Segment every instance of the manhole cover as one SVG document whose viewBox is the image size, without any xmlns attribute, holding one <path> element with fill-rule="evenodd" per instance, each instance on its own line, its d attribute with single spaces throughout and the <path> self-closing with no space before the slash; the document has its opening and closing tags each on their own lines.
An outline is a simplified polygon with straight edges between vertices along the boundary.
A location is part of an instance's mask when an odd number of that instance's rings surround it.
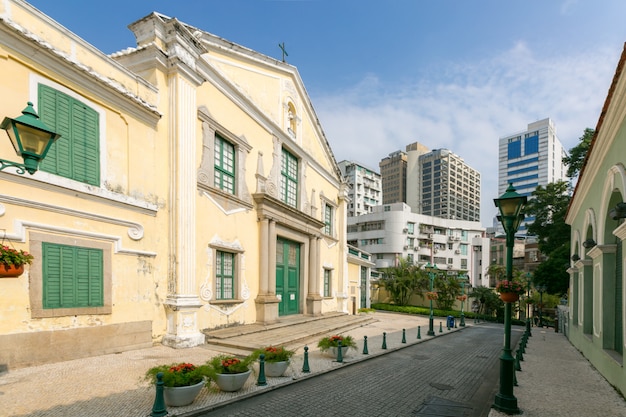
<svg viewBox="0 0 626 417">
<path fill-rule="evenodd" d="M 446 384 L 434 383 L 431 382 L 430 385 L 435 388 L 441 390 L 450 390 L 454 389 L 454 387 Z"/>
<path fill-rule="evenodd" d="M 413 412 L 412 415 L 416 417 L 424 416 L 425 417 L 467 417 L 472 416 L 473 408 L 469 405 L 436 397 L 432 397 L 425 402 L 421 407 Z"/>
</svg>

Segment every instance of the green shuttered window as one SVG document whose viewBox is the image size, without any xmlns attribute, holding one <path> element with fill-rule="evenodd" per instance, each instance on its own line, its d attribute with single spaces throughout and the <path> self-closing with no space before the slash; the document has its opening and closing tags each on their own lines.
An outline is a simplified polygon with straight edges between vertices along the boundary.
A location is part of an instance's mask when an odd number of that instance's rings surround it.
<svg viewBox="0 0 626 417">
<path fill-rule="evenodd" d="M 282 149 L 281 170 L 281 200 L 292 207 L 297 207 L 298 183 L 298 161 L 295 156 L 285 149 Z"/>
<path fill-rule="evenodd" d="M 39 112 L 40 119 L 49 127 L 62 135 L 52 146 L 46 157 L 40 164 L 41 170 L 88 184 L 100 186 L 99 115 L 96 111 L 75 99 L 50 87 L 40 84 L 38 88 Z"/>
<path fill-rule="evenodd" d="M 235 147 L 229 142 L 217 134 L 215 137 L 215 153 L 214 157 L 215 177 L 215 186 L 220 189 L 231 194 L 235 194 Z"/>
<path fill-rule="evenodd" d="M 235 295 L 234 291 L 235 273 L 235 254 L 221 251 L 216 252 L 217 257 L 216 268 L 216 299 L 221 300 L 234 299 Z"/>
<path fill-rule="evenodd" d="M 43 309 L 86 307 L 99 307 L 104 305 L 103 274 L 103 252 L 99 249 L 86 248 L 48 243 L 42 244 L 43 260 Z"/>
</svg>

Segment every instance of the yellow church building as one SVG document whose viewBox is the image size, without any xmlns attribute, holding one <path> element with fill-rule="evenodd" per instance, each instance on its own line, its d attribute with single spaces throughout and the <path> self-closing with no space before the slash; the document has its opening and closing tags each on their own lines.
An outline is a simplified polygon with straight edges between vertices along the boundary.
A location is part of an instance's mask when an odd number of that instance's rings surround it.
<svg viewBox="0 0 626 417">
<path fill-rule="evenodd" d="M 360 294 L 370 263 L 353 268 L 346 242 L 346 186 L 296 67 L 155 12 L 129 25 L 136 38 L 137 45 L 109 57 L 27 3 L 19 0 L 0 2 L 0 81 L 4 98 L 0 102 L 0 117 L 16 117 L 29 101 L 47 126 L 61 135 L 33 175 L 20 175 L 12 168 L 0 170 L 0 237 L 3 245 L 32 252 L 34 259 L 19 278 L 0 277 L 0 365 L 17 367 L 145 347 L 158 343 L 179 348 L 201 345 L 206 339 L 201 330 L 254 323 L 273 323 L 293 314 L 317 316 L 332 312 L 352 313 L 367 300 Z M 0 159 L 18 159 L 9 141 L 0 138 Z M 349 278 L 351 270 L 358 270 L 358 277 Z"/>
</svg>

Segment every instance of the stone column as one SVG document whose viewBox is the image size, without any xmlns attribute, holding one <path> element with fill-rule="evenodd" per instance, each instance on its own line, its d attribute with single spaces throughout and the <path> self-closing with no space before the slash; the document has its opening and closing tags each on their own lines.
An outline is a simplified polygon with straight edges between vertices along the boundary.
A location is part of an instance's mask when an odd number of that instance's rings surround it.
<svg viewBox="0 0 626 417">
<path fill-rule="evenodd" d="M 276 260 L 276 247 L 275 222 L 267 218 L 261 219 L 259 246 L 259 267 L 260 271 L 259 282 L 259 294 L 255 300 L 257 317 L 257 322 L 267 324 L 273 323 L 278 321 L 278 305 L 279 301 L 276 295 L 276 282 L 275 278 Z"/>
<path fill-rule="evenodd" d="M 320 284 L 320 278 L 319 280 L 321 266 L 319 261 L 320 245 L 320 239 L 316 236 L 310 236 L 309 241 L 309 281 L 307 299 L 307 312 L 315 316 L 318 316 L 322 314 L 322 297 L 319 292 Z"/>
<path fill-rule="evenodd" d="M 169 120 L 170 126 L 169 136 L 170 148 L 170 209 L 169 213 L 170 243 L 170 260 L 167 298 L 164 302 L 167 316 L 167 329 L 162 344 L 177 348 L 191 347 L 204 344 L 205 338 L 198 328 L 197 311 L 201 304 L 197 291 L 196 278 L 196 235 L 195 231 L 196 209 L 196 132 L 196 85 L 178 74 L 174 74 L 169 78 L 170 110 Z"/>
</svg>

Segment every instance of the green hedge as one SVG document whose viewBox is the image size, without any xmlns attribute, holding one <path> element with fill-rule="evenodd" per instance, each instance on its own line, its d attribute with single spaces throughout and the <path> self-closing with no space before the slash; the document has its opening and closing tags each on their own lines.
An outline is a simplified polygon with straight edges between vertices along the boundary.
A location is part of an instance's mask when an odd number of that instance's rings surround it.
<svg viewBox="0 0 626 417">
<path fill-rule="evenodd" d="M 430 316 L 430 309 L 425 307 L 411 306 L 400 306 L 393 304 L 379 303 L 371 304 L 371 308 L 376 310 L 397 312 L 401 313 Z M 470 311 L 464 312 L 465 320 L 472 320 L 478 317 L 482 321 L 496 322 L 503 323 L 503 319 L 501 317 L 478 315 Z M 456 318 L 460 318 L 462 312 L 454 310 L 445 310 L 433 309 L 433 316 L 446 318 L 448 316 L 452 316 Z M 515 325 L 525 326 L 525 321 L 513 319 L 511 323 Z"/>
</svg>

